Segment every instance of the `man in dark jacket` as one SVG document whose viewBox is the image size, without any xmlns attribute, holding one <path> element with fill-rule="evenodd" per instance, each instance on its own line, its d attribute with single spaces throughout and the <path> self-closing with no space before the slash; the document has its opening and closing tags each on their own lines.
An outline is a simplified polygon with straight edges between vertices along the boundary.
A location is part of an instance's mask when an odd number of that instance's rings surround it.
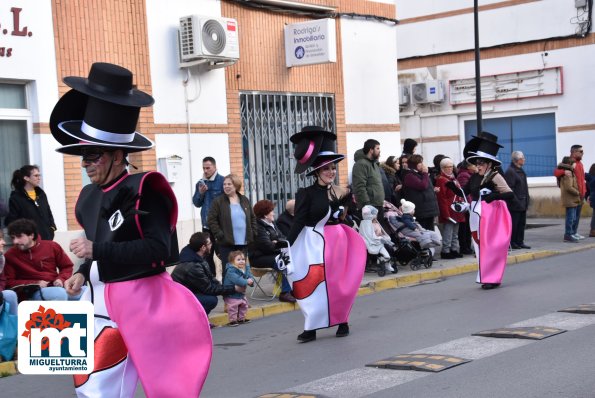
<svg viewBox="0 0 595 398">
<path fill-rule="evenodd" d="M 176 266 L 172 274 L 172 279 L 188 288 L 197 298 L 208 315 L 216 306 L 218 302 L 217 296 L 230 294 L 245 291 L 245 287 L 236 286 L 235 287 L 224 287 L 214 276 L 205 258 L 210 252 L 212 244 L 208 233 L 203 232 L 199 232 L 192 235 L 188 245 L 184 247 L 180 253 L 180 264 Z"/>
<path fill-rule="evenodd" d="M 357 205 L 360 210 L 366 205 L 370 205 L 376 207 L 379 211 L 379 220 L 383 211 L 383 203 L 385 195 L 378 161 L 380 154 L 380 143 L 373 139 L 368 139 L 364 144 L 363 150 L 357 150 L 354 156 L 355 163 L 352 170 L 352 187 L 355 197 Z"/>
<path fill-rule="evenodd" d="M 508 208 L 511 215 L 512 223 L 511 249 L 530 249 L 530 247 L 524 243 L 524 232 L 526 225 L 526 214 L 529 203 L 529 193 L 526 173 L 524 172 L 523 167 L 525 160 L 523 152 L 519 151 L 513 151 L 511 157 L 511 163 L 504 176 L 507 183 L 514 193 L 516 198 L 507 201 Z"/>
</svg>

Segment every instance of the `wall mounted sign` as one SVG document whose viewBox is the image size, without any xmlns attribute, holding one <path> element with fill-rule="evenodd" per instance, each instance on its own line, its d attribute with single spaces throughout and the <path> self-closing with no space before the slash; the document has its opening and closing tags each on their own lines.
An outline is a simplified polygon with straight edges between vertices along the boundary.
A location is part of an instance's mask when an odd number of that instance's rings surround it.
<svg viewBox="0 0 595 398">
<path fill-rule="evenodd" d="M 563 94 L 563 90 L 562 67 L 551 68 L 486 76 L 481 76 L 481 88 L 482 102 L 489 102 L 505 100 L 510 100 Z M 474 103 L 476 98 L 474 78 L 449 80 L 449 96 L 451 105 L 469 104 Z"/>
<path fill-rule="evenodd" d="M 289 24 L 284 27 L 286 65 L 287 67 L 336 62 L 336 37 L 335 20 L 327 18 L 308 22 Z"/>
<path fill-rule="evenodd" d="M 9 14 L 0 9 L 0 58 L 8 58 L 12 56 L 14 52 L 14 48 L 12 46 L 13 40 L 6 40 L 5 36 L 22 37 L 26 38 L 32 36 L 33 32 L 30 31 L 27 26 L 22 26 L 21 17 L 22 8 L 12 7 L 11 6 Z"/>
</svg>

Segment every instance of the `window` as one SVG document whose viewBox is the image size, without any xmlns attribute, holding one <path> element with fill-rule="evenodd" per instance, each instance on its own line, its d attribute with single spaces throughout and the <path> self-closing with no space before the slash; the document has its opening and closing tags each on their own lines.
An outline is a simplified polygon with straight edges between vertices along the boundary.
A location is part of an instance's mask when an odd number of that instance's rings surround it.
<svg viewBox="0 0 595 398">
<path fill-rule="evenodd" d="M 554 113 L 541 114 L 513 117 L 483 119 L 483 129 L 498 136 L 498 143 L 503 146 L 497 154 L 502 163 L 502 168 L 506 170 L 511 160 L 511 151 L 520 151 L 524 153 L 526 161 L 523 167 L 528 177 L 551 176 L 557 164 L 556 155 L 556 140 L 555 117 Z M 469 140 L 471 136 L 476 134 L 477 124 L 475 120 L 465 121 L 465 142 Z"/>
<path fill-rule="evenodd" d="M 7 204 L 11 190 L 11 185 L 12 173 L 17 169 L 24 165 L 29 163 L 28 117 L 23 115 L 23 110 L 26 110 L 26 86 L 23 84 L 14 84 L 0 83 L 0 141 L 2 144 L 0 146 L 0 199 Z"/>
</svg>

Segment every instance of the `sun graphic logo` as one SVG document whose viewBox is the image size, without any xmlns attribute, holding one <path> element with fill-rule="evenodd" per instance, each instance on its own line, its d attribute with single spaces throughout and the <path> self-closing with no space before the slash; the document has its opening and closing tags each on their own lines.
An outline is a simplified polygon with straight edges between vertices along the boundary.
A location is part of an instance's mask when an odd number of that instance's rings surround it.
<svg viewBox="0 0 595 398">
<path fill-rule="evenodd" d="M 18 366 L 20 372 L 24 374 L 88 374 L 93 371 L 94 363 L 94 335 L 93 331 L 94 321 L 92 303 L 85 301 L 24 301 L 19 304 L 18 313 L 19 338 L 18 345 L 18 353 L 19 357 Z"/>
</svg>

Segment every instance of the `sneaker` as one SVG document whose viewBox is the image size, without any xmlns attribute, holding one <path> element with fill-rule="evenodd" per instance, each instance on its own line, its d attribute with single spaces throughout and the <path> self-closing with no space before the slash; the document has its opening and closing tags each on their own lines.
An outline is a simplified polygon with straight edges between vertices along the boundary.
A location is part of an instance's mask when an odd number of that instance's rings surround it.
<svg viewBox="0 0 595 398">
<path fill-rule="evenodd" d="M 232 321 L 228 323 L 227 326 L 231 327 L 235 327 L 239 326 L 239 323 L 236 321 Z"/>
<path fill-rule="evenodd" d="M 251 322 L 251 319 L 245 318 L 247 319 L 239 320 L 238 319 L 238 323 L 241 324 L 246 324 Z"/>
<path fill-rule="evenodd" d="M 565 242 L 576 243 L 578 242 L 578 239 L 571 235 L 564 235 L 563 241 Z"/>
<path fill-rule="evenodd" d="M 582 240 L 585 239 L 585 236 L 581 235 L 577 233 L 573 235 L 572 236 L 578 240 Z"/>
</svg>

